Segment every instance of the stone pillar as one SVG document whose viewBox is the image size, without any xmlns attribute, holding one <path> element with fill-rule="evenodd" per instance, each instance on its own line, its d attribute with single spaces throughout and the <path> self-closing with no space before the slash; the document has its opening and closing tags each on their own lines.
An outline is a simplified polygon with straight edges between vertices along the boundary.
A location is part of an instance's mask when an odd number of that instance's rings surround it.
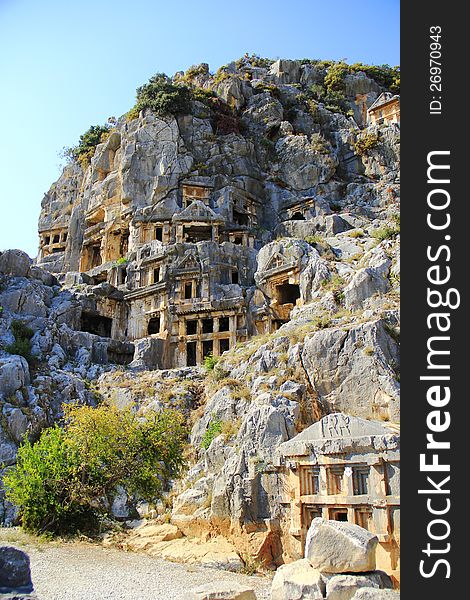
<svg viewBox="0 0 470 600">
<path fill-rule="evenodd" d="M 179 223 L 176 226 L 176 243 L 183 243 L 183 224 Z"/>
</svg>

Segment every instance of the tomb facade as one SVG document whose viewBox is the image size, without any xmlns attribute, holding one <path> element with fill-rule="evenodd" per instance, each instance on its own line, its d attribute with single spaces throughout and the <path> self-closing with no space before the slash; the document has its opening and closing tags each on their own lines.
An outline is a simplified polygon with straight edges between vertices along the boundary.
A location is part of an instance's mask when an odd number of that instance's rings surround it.
<svg viewBox="0 0 470 600">
<path fill-rule="evenodd" d="M 290 440 L 281 444 L 276 452 L 275 463 L 281 475 L 282 503 L 284 508 L 282 526 L 295 555 L 303 556 L 307 532 L 314 517 L 348 522 L 359 525 L 377 535 L 379 542 L 377 548 L 377 567 L 398 578 L 399 558 L 400 487 L 399 437 L 398 432 L 378 421 L 369 421 L 341 413 L 334 413 L 324 417 Z"/>
<path fill-rule="evenodd" d="M 389 92 L 383 92 L 368 109 L 368 124 L 373 125 L 392 124 L 390 123 L 400 124 L 400 98 L 398 95 L 394 95 Z"/>
</svg>

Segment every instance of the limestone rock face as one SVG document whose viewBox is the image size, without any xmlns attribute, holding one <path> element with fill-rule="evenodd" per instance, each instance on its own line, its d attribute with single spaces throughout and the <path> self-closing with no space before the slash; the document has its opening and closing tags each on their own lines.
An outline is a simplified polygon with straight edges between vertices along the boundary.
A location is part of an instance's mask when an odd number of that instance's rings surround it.
<svg viewBox="0 0 470 600">
<path fill-rule="evenodd" d="M 399 388 L 393 368 L 398 368 L 398 348 L 394 339 L 389 335 L 384 322 L 378 321 L 363 324 L 346 331 L 339 329 L 324 329 L 307 338 L 302 353 L 303 362 L 309 375 L 309 380 L 317 391 L 322 402 L 332 409 L 346 411 L 357 416 L 366 417 L 385 415 L 392 420 L 397 420 L 399 412 L 399 404 L 398 400 Z"/>
<path fill-rule="evenodd" d="M 191 424 L 192 464 L 183 480 L 172 482 L 172 509 L 165 515 L 185 538 L 158 541 L 160 555 L 210 557 L 211 563 L 241 565 L 238 552 L 272 567 L 303 555 L 299 530 L 292 535 L 284 475 L 290 467 L 275 463 L 275 450 L 329 414 L 340 412 L 366 419 L 399 422 L 398 294 L 399 290 L 399 128 L 397 124 L 369 125 L 367 110 L 385 89 L 364 73 L 351 72 L 344 77 L 344 105 L 336 110 L 311 96 L 311 85 L 324 89 L 329 64 L 317 61 L 267 60 L 246 56 L 213 74 L 204 64 L 172 79 L 191 86 L 189 107 L 182 114 L 155 114 L 148 109 L 118 118 L 89 161 L 70 162 L 42 200 L 39 224 L 40 249 L 35 264 L 17 249 L 0 253 L 0 464 L 12 467 L 22 435 L 38 436 L 41 430 L 61 418 L 63 401 L 91 404 L 104 399 L 121 408 L 132 407 L 144 418 L 147 410 L 180 409 Z M 224 559 L 197 551 L 189 536 L 227 536 L 233 543 Z M 118 518 L 127 519 L 134 513 L 133 501 L 123 490 L 109 500 Z M 17 320 L 32 332 L 25 358 L 18 355 Z M 0 516 L 14 517 L 10 506 L 0 504 Z M 165 510 L 161 506 L 148 508 L 152 514 Z M 395 471 L 388 474 L 395 487 Z M 31 370 L 28 361 L 41 365 Z"/>
<path fill-rule="evenodd" d="M 328 521 L 321 518 L 314 518 L 308 532 L 305 548 L 305 556 L 316 569 L 323 573 L 358 573 L 375 570 L 375 554 L 378 538 L 359 526 L 337 521 Z"/>
<path fill-rule="evenodd" d="M 321 600 L 324 598 L 325 586 L 321 573 L 312 566 L 308 559 L 303 559 L 291 563 L 280 566 L 277 570 L 273 579 L 271 591 L 271 600 Z"/>
<path fill-rule="evenodd" d="M 27 254 L 20 250 L 6 250 L 0 254 L 0 273 L 1 273 L 15 277 L 23 277 L 27 276 L 31 266 L 31 260 Z"/>
<path fill-rule="evenodd" d="M 276 150 L 280 158 L 280 164 L 279 175 L 283 182 L 297 191 L 306 190 L 311 188 L 320 183 L 327 183 L 334 174 L 337 163 L 332 152 L 327 149 L 323 149 L 319 152 L 307 136 L 297 135 L 280 138 L 276 145 Z"/>
</svg>

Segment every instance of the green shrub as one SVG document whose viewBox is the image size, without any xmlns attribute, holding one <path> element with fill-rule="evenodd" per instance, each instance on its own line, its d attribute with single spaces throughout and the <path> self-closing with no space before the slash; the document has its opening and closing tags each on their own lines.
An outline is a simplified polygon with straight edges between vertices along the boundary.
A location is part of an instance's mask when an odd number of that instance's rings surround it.
<svg viewBox="0 0 470 600">
<path fill-rule="evenodd" d="M 383 226 L 383 227 L 376 229 L 371 232 L 371 237 L 372 237 L 380 242 L 388 239 L 392 239 L 396 237 L 400 232 L 399 228 L 395 227 L 391 227 L 387 225 Z"/>
<path fill-rule="evenodd" d="M 126 122 L 129 122 L 139 117 L 140 110 L 136 105 L 130 109 L 125 115 Z"/>
<path fill-rule="evenodd" d="M 340 92 L 344 93 L 344 80 L 345 76 L 349 73 L 349 66 L 345 62 L 341 61 L 330 66 L 324 80 L 324 84 L 325 88 L 328 93 L 335 92 Z"/>
<path fill-rule="evenodd" d="M 373 148 L 378 144 L 379 139 L 377 135 L 373 133 L 362 133 L 355 142 L 354 147 L 355 151 L 358 155 L 363 156 L 367 154 Z"/>
<path fill-rule="evenodd" d="M 204 366 L 207 371 L 212 371 L 218 362 L 219 361 L 219 357 L 215 357 L 212 353 L 210 353 L 204 357 L 204 363 L 203 361 Z"/>
<path fill-rule="evenodd" d="M 172 115 L 183 114 L 189 112 L 189 106 L 191 95 L 189 88 L 184 85 L 174 85 L 171 81 L 165 74 L 158 73 L 150 78 L 149 82 L 141 86 L 137 89 L 137 101 L 135 107 L 136 110 L 151 109 L 156 115 Z"/>
<path fill-rule="evenodd" d="M 29 340 L 33 337 L 34 333 L 32 329 L 26 325 L 23 321 L 19 320 L 13 320 L 11 324 L 11 329 L 16 339 L 21 339 L 21 338 Z"/>
<path fill-rule="evenodd" d="M 101 515 L 106 514 L 109 499 L 118 485 L 122 485 L 129 494 L 136 494 L 149 500 L 160 497 L 165 481 L 180 474 L 184 461 L 182 454 L 187 434 L 182 415 L 173 409 L 159 413 L 147 412 L 143 421 L 129 410 L 120 411 L 114 407 L 102 406 L 98 408 L 74 405 L 64 407 L 65 423 L 63 430 L 57 426 L 43 431 L 35 445 L 26 440 L 19 448 L 16 466 L 7 473 L 4 480 L 8 499 L 19 507 L 21 524 L 26 530 L 36 533 L 47 532 L 55 534 L 95 528 Z"/>
<path fill-rule="evenodd" d="M 6 352 L 24 357 L 30 365 L 32 363 L 31 346 L 31 339 L 34 333 L 32 329 L 26 325 L 22 320 L 13 320 L 11 324 L 11 329 L 16 341 L 4 347 Z"/>
<path fill-rule="evenodd" d="M 221 420 L 216 416 L 214 414 L 203 436 L 202 435 L 201 446 L 204 450 L 207 450 L 212 442 L 216 437 L 222 433 L 223 424 Z"/>
<path fill-rule="evenodd" d="M 115 265 L 118 266 L 124 265 L 127 264 L 128 261 L 126 257 L 121 257 L 116 261 Z"/>
<path fill-rule="evenodd" d="M 78 161 L 84 169 L 89 165 L 96 149 L 97 145 L 104 141 L 104 138 L 109 132 L 110 125 L 92 125 L 85 133 L 80 136 L 78 145 L 74 147 L 64 149 L 64 155 L 70 159 Z"/>
</svg>

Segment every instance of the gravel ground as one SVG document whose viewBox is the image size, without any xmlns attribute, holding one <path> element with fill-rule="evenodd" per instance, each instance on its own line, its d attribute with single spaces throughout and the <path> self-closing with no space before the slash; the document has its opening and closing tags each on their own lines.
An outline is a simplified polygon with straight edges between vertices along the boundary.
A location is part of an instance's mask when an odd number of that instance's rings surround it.
<svg viewBox="0 0 470 600">
<path fill-rule="evenodd" d="M 30 554 L 33 584 L 39 600 L 183 600 L 187 591 L 196 586 L 213 581 L 225 581 L 246 584 L 255 590 L 258 600 L 269 600 L 270 580 L 264 577 L 254 577 L 218 570 L 169 562 L 143 554 L 131 553 L 84 543 L 47 544 L 35 545 L 11 543 Z"/>
</svg>

